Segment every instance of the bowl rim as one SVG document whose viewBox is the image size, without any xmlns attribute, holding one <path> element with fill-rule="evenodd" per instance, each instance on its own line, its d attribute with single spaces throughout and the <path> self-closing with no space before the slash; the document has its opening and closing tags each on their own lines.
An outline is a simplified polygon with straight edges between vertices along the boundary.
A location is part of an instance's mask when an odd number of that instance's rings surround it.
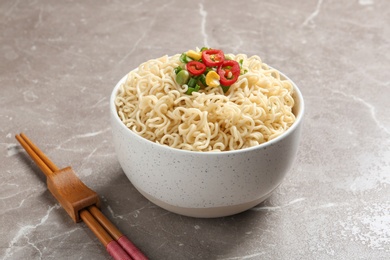
<svg viewBox="0 0 390 260">
<path fill-rule="evenodd" d="M 287 137 L 299 127 L 302 123 L 305 110 L 305 106 L 303 96 L 300 90 L 296 84 L 287 76 L 279 70 L 273 67 L 269 66 L 268 67 L 276 70 L 279 72 L 280 76 L 291 82 L 295 91 L 294 95 L 296 96 L 295 101 L 299 101 L 299 108 L 296 117 L 296 119 L 292 126 L 283 133 L 277 137 L 273 139 L 258 145 L 240 149 L 236 150 L 224 151 L 208 151 L 204 152 L 198 151 L 192 151 L 175 148 L 165 145 L 160 144 L 149 140 L 137 134 L 128 128 L 120 119 L 118 115 L 117 110 L 115 104 L 115 98 L 120 87 L 124 83 L 125 83 L 130 72 L 137 70 L 137 68 L 132 70 L 121 78 L 117 83 L 111 93 L 110 100 L 110 113 L 112 118 L 119 124 L 121 128 L 134 137 L 144 141 L 150 145 L 159 149 L 166 149 L 167 152 L 176 152 L 191 155 L 207 156 L 214 155 L 224 155 L 237 154 L 249 152 L 256 150 L 265 148 L 271 146 Z"/>
</svg>

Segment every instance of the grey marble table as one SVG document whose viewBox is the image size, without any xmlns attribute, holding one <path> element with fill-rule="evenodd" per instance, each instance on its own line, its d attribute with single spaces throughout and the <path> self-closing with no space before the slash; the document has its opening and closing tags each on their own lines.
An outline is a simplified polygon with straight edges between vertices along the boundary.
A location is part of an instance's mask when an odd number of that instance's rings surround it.
<svg viewBox="0 0 390 260">
<path fill-rule="evenodd" d="M 45 177 L 17 144 L 14 135 L 22 131 L 33 139 L 60 168 L 71 165 L 83 182 L 100 194 L 103 212 L 152 259 L 390 259 L 390 0 L 249 1 L 29 1 L 1 0 L 0 5 L 0 206 L 0 259 L 110 259 L 105 250 L 84 223 L 75 224 L 46 189 Z M 212 219 L 199 219 L 180 216 L 159 208 L 140 195 L 126 178 L 117 161 L 112 141 L 108 110 L 109 96 L 116 82 L 129 71 L 148 59 L 182 52 L 197 46 L 209 46 L 222 49 L 226 52 L 258 55 L 268 64 L 280 69 L 300 86 L 306 102 L 306 114 L 301 144 L 295 163 L 284 182 L 269 199 L 250 210 L 234 216 Z"/>
</svg>

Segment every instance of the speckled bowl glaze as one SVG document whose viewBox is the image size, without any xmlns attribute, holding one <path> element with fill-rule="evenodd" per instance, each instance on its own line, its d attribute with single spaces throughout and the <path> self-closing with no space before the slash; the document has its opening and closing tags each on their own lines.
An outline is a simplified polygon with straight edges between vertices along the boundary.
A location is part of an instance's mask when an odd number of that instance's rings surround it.
<svg viewBox="0 0 390 260">
<path fill-rule="evenodd" d="M 294 97 L 296 104 L 293 109 L 297 120 L 284 134 L 266 143 L 253 147 L 240 150 L 223 152 L 195 152 L 175 149 L 152 142 L 139 136 L 130 130 L 123 124 L 118 116 L 114 101 L 119 88 L 126 80 L 127 75 L 118 82 L 113 91 L 110 100 L 111 123 L 114 143 L 118 159 L 124 172 L 136 189 L 153 203 L 169 211 L 188 216 L 205 218 L 226 216 L 238 213 L 249 209 L 263 201 L 279 186 L 292 165 L 298 148 L 304 110 L 304 102 L 300 90 L 293 82 L 295 93 Z M 287 78 L 284 74 L 280 76 Z"/>
</svg>

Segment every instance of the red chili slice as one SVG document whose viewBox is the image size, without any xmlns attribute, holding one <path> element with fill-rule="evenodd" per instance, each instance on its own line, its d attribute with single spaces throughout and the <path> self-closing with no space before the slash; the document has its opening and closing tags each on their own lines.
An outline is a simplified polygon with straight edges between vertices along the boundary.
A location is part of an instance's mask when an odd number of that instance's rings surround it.
<svg viewBox="0 0 390 260">
<path fill-rule="evenodd" d="M 204 73 L 206 69 L 206 65 L 200 62 L 196 61 L 191 61 L 186 64 L 187 71 L 193 75 L 197 76 L 202 74 Z"/>
<path fill-rule="evenodd" d="M 223 51 L 221 50 L 214 49 L 210 49 L 202 52 L 202 60 L 204 64 L 208 67 L 212 67 L 221 65 L 224 61 L 225 60 Z"/>
<path fill-rule="evenodd" d="M 220 82 L 222 86 L 230 86 L 236 82 L 237 81 L 240 74 L 240 66 L 238 62 L 233 60 L 226 60 L 218 67 L 217 72 L 220 77 Z"/>
</svg>

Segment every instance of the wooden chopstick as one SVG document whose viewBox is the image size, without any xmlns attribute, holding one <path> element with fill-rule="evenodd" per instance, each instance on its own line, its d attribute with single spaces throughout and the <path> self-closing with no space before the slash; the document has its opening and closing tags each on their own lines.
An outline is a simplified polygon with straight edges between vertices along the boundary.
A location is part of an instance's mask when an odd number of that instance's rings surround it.
<svg viewBox="0 0 390 260">
<path fill-rule="evenodd" d="M 116 259 L 123 259 L 144 260 L 148 258 L 124 235 L 111 223 L 95 205 L 91 205 L 86 208 L 79 211 L 80 217 L 97 237 L 101 243 L 105 246 L 110 254 Z M 36 163 L 41 170 L 48 176 L 60 170 L 25 134 L 21 133 L 20 135 L 15 135 L 16 138 L 30 156 Z"/>
<path fill-rule="evenodd" d="M 115 259 L 126 259 L 133 260 L 119 245 L 93 217 L 86 209 L 82 209 L 79 213 L 80 217 L 87 225 L 99 240 L 105 247 L 111 256 Z M 52 170 L 58 170 L 58 167 L 48 159 L 48 157 L 28 138 L 23 134 L 19 134 L 21 135 L 16 135 L 16 138 L 24 148 L 30 156 L 37 164 L 43 171 L 48 178 L 56 172 Z"/>
<path fill-rule="evenodd" d="M 31 146 L 26 142 L 29 142 L 29 139 L 25 139 L 23 138 L 24 134 L 20 134 L 15 136 L 18 141 L 30 156 L 35 162 L 38 166 L 45 174 L 47 176 L 51 174 L 53 172 L 49 167 L 33 149 L 34 146 L 35 148 L 35 145 Z"/>
<path fill-rule="evenodd" d="M 147 258 L 132 242 L 113 225 L 96 206 L 89 206 L 88 210 L 95 218 L 119 244 L 134 260 L 146 260 Z"/>
</svg>

